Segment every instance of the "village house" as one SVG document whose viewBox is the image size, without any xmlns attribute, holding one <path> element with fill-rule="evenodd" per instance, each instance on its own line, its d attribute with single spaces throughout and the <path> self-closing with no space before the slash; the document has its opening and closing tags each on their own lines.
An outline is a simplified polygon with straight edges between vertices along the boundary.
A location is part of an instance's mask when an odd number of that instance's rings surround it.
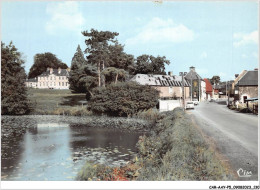
<svg viewBox="0 0 260 190">
<path fill-rule="evenodd" d="M 26 85 L 27 87 L 43 89 L 69 89 L 69 82 L 68 80 L 70 69 L 60 69 L 62 68 L 55 69 L 51 68 L 47 68 L 47 71 L 45 72 L 33 79 L 27 79 L 26 81 Z"/>
<path fill-rule="evenodd" d="M 212 86 L 210 82 L 207 78 L 204 78 L 204 80 L 206 84 L 206 100 L 211 100 L 213 96 L 213 90 Z"/>
<path fill-rule="evenodd" d="M 159 104 L 159 110 L 161 111 L 165 111 L 172 110 L 176 107 L 181 107 L 182 105 L 182 78 L 183 77 L 174 75 L 174 77 L 169 71 L 168 75 L 163 75 L 143 74 L 137 74 L 130 80 L 138 83 L 141 85 L 146 85 L 151 86 L 156 89 L 160 92 L 159 97 L 160 95 Z M 185 99 L 189 99 L 189 91 L 190 85 L 188 81 L 184 78 L 184 97 Z"/>
<path fill-rule="evenodd" d="M 258 69 L 253 70 L 244 72 L 243 76 L 239 76 L 241 77 L 239 79 L 234 81 L 235 97 L 235 101 L 237 100 L 242 103 L 245 103 L 246 100 L 249 99 L 255 98 L 256 100 L 258 97 Z"/>
<path fill-rule="evenodd" d="M 195 67 L 191 66 L 190 69 L 190 71 L 185 75 L 185 79 L 191 84 L 190 96 L 192 100 L 195 100 L 202 101 L 206 100 L 206 84 L 204 80 L 199 76 L 195 70 Z"/>
</svg>

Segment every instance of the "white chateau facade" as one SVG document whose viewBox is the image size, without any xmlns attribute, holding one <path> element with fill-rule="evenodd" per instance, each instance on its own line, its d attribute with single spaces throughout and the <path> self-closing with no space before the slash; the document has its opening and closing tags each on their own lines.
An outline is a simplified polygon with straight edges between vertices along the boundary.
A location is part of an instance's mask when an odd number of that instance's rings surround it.
<svg viewBox="0 0 260 190">
<path fill-rule="evenodd" d="M 69 89 L 69 83 L 68 79 L 70 70 L 69 68 L 65 69 L 57 68 L 59 69 L 47 68 L 47 71 L 36 77 L 35 78 L 27 79 L 25 83 L 27 87 L 42 89 Z"/>
</svg>

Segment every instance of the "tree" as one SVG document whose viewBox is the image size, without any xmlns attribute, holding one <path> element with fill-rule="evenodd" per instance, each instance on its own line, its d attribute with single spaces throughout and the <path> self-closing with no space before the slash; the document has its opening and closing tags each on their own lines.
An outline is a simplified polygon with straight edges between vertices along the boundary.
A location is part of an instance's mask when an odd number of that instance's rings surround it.
<svg viewBox="0 0 260 190">
<path fill-rule="evenodd" d="M 54 69 L 58 69 L 59 67 L 62 69 L 66 69 L 69 67 L 55 56 L 57 55 L 55 55 L 49 52 L 46 53 L 38 54 L 37 53 L 34 57 L 34 63 L 30 69 L 28 76 L 28 78 L 32 78 L 36 77 L 46 71 L 48 67 L 50 67 Z"/>
<path fill-rule="evenodd" d="M 119 34 L 115 32 L 105 31 L 98 31 L 93 29 L 92 28 L 90 32 L 86 31 L 82 32 L 83 35 L 88 38 L 85 41 L 87 47 L 85 51 L 87 55 L 87 62 L 90 64 L 95 65 L 97 66 L 98 78 L 98 86 L 101 86 L 101 82 L 104 87 L 105 85 L 105 78 L 101 73 L 105 68 L 109 67 L 113 67 L 121 69 L 127 70 L 130 65 L 134 63 L 134 57 L 131 55 L 127 54 L 122 51 L 124 51 L 123 46 L 119 44 L 116 38 Z"/>
<path fill-rule="evenodd" d="M 1 42 L 1 114 L 12 115 L 18 115 L 25 114 L 29 112 L 29 107 L 27 98 L 27 94 L 25 84 L 26 75 L 23 66 L 24 62 L 21 58 L 21 54 L 13 44 L 12 42 L 7 46 Z"/>
<path fill-rule="evenodd" d="M 120 82 L 116 84 L 107 85 L 107 87 L 102 87 L 93 89 L 93 95 L 89 102 L 89 106 L 91 110 L 95 113 L 100 114 L 104 113 L 108 115 L 119 116 L 129 116 L 134 114 L 140 111 L 149 109 L 155 107 L 157 103 L 159 96 L 159 92 L 155 89 L 149 86 L 141 86 L 134 82 L 122 83 Z"/>
<path fill-rule="evenodd" d="M 126 80 L 128 73 L 123 69 L 118 69 L 114 67 L 107 67 L 109 68 L 105 68 L 102 72 L 102 76 L 103 74 L 105 78 L 105 81 L 108 83 L 112 83 L 113 81 L 116 85 L 117 81 L 121 81 L 122 82 Z"/>
<path fill-rule="evenodd" d="M 214 76 L 210 79 L 209 79 L 212 85 L 216 84 L 214 85 L 216 85 L 220 83 L 220 77 L 218 76 Z"/>
<path fill-rule="evenodd" d="M 70 78 L 69 76 L 70 89 L 75 93 L 84 93 L 88 92 L 89 95 L 91 90 L 91 89 L 97 86 L 97 74 L 96 67 L 90 64 L 88 64 L 84 57 L 83 53 L 79 45 L 78 46 L 76 52 L 73 57 L 72 60 L 71 65 Z"/>
<path fill-rule="evenodd" d="M 165 69 L 165 64 L 170 64 L 170 61 L 165 58 L 167 57 L 163 56 L 164 57 L 159 56 L 155 57 L 151 55 L 147 55 L 145 54 L 138 57 L 137 56 L 136 62 L 132 71 L 130 72 L 133 74 L 160 74 L 164 75 L 166 74 Z"/>
</svg>

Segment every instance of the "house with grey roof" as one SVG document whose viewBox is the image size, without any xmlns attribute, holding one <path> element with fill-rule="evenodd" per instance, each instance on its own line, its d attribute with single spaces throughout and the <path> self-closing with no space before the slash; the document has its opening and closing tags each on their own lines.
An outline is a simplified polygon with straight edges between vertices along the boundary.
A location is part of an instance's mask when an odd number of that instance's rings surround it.
<svg viewBox="0 0 260 190">
<path fill-rule="evenodd" d="M 134 81 L 140 84 L 141 85 L 147 85 L 151 86 L 156 89 L 160 92 L 160 99 L 180 99 L 182 96 L 182 78 L 181 76 L 165 75 L 142 74 L 137 74 L 129 81 Z M 190 83 L 184 77 L 184 95 L 185 99 L 190 97 L 189 96 L 190 92 L 189 94 Z"/>
<path fill-rule="evenodd" d="M 191 66 L 190 69 L 190 71 L 185 75 L 185 79 L 191 84 L 190 87 L 190 96 L 192 100 L 197 99 L 195 100 L 201 101 L 206 100 L 206 84 L 203 78 L 199 76 L 199 74 L 195 71 L 195 67 Z"/>
<path fill-rule="evenodd" d="M 69 83 L 68 79 L 70 70 L 69 68 L 65 69 L 57 68 L 59 69 L 47 68 L 47 71 L 42 73 L 42 74 L 33 79 L 27 79 L 26 82 L 26 86 L 29 87 L 43 89 L 69 89 Z"/>
<path fill-rule="evenodd" d="M 234 80 L 237 82 L 233 85 L 235 85 L 235 89 L 236 93 L 235 100 L 239 100 L 240 102 L 245 103 L 245 100 L 251 98 L 258 98 L 258 69 L 254 69 L 256 70 L 246 71 L 243 75 L 239 80 Z"/>
</svg>

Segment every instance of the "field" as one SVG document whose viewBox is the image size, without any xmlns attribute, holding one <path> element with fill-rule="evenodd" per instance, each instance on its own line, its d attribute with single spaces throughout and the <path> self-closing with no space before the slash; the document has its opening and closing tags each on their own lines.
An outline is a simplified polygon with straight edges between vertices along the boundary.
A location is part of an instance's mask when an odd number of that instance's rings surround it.
<svg viewBox="0 0 260 190">
<path fill-rule="evenodd" d="M 85 110 L 86 101 L 85 94 L 74 94 L 69 90 L 44 89 L 35 89 L 29 88 L 28 91 L 28 98 L 31 103 L 31 105 L 32 109 L 31 114 L 50 114 L 59 115 L 63 114 L 70 115 L 74 115 L 73 113 L 84 109 Z"/>
</svg>

